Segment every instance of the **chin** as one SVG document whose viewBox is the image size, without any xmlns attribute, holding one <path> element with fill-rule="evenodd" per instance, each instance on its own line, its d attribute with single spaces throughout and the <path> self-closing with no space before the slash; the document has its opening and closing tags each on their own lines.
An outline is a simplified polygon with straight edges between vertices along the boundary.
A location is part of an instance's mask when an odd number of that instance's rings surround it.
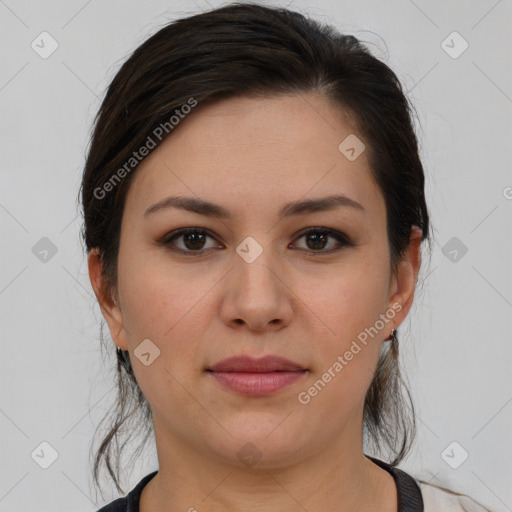
<svg viewBox="0 0 512 512">
<path fill-rule="evenodd" d="M 219 421 L 229 433 L 216 431 L 216 435 L 207 435 L 209 449 L 213 452 L 227 464 L 261 470 L 282 468 L 295 463 L 305 456 L 304 448 L 308 446 L 313 449 L 313 445 L 304 428 L 304 424 L 293 423 L 287 419 L 283 420 L 287 414 L 273 415 L 251 414 L 250 418 L 241 419 L 235 423 Z"/>
</svg>

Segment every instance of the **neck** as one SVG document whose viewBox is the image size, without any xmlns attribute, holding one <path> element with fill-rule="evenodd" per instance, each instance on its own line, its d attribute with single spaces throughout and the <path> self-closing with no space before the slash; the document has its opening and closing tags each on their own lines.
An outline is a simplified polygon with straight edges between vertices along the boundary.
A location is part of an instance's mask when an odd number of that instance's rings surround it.
<svg viewBox="0 0 512 512">
<path fill-rule="evenodd" d="M 312 456 L 305 456 L 300 450 L 290 456 L 287 464 L 268 466 L 258 464 L 249 468 L 225 461 L 178 442 L 158 427 L 158 422 L 154 417 L 159 465 L 159 472 L 143 489 L 140 504 L 140 512 L 167 512 L 173 510 L 180 510 L 192 512 L 233 512 L 243 510 L 247 512 L 268 512 L 278 510 L 285 512 L 309 511 L 364 512 L 378 510 L 382 512 L 397 512 L 397 497 L 396 486 L 391 475 L 363 455 L 361 438 L 358 443 L 343 442 L 348 435 L 341 435 L 339 441 L 335 446 L 329 445 Z"/>
</svg>

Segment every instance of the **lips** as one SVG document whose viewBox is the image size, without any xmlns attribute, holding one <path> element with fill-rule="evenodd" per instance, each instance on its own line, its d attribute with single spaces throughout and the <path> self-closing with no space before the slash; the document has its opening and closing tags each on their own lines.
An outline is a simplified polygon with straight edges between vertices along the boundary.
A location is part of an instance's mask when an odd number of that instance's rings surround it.
<svg viewBox="0 0 512 512">
<path fill-rule="evenodd" d="M 308 370 L 296 363 L 278 356 L 269 355 L 262 358 L 253 358 L 246 356 L 237 356 L 226 359 L 212 366 L 206 370 L 223 388 L 244 396 L 265 396 L 274 394 L 304 377 Z"/>
<path fill-rule="evenodd" d="M 280 371 L 293 371 L 306 370 L 298 364 L 284 358 L 277 356 L 270 355 L 260 358 L 252 358 L 248 356 L 237 356 L 226 359 L 216 364 L 210 368 L 211 371 L 218 372 L 245 372 L 264 373 Z"/>
</svg>

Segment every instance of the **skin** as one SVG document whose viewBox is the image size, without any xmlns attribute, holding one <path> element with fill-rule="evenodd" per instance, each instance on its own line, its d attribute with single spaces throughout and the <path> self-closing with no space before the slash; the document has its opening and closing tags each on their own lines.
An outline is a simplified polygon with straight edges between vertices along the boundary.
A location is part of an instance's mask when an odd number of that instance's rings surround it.
<svg viewBox="0 0 512 512">
<path fill-rule="evenodd" d="M 232 98 L 205 107 L 200 105 L 138 167 L 126 199 L 121 230 L 117 290 L 106 290 L 97 251 L 91 251 L 88 264 L 91 282 L 115 343 L 129 352 L 136 378 L 152 409 L 160 471 L 143 490 L 140 507 L 141 512 L 178 510 L 217 511 L 397 511 L 397 495 L 393 478 L 363 455 L 362 424 L 364 398 L 374 374 L 382 344 L 404 320 L 412 304 L 420 259 L 420 230 L 412 229 L 409 247 L 395 274 L 391 269 L 386 227 L 386 210 L 383 195 L 372 178 L 365 152 L 351 162 L 337 148 L 350 133 L 359 136 L 351 119 L 321 95 L 307 94 L 271 98 Z M 219 361 L 236 354 L 281 355 L 309 369 L 299 381 L 268 397 L 245 397 L 223 388 L 203 370 Z M 297 401 L 298 393 L 308 390 L 364 330 L 397 303 L 401 309 L 306 406 Z M 172 207 L 144 216 L 146 208 L 172 194 L 199 198 L 219 204 L 231 211 L 232 218 L 219 220 Z M 278 220 L 278 211 L 286 202 L 323 197 L 342 193 L 363 205 L 364 213 L 348 206 Z M 184 256 L 157 242 L 162 236 L 183 227 L 199 227 L 212 232 L 203 242 L 184 237 L 175 240 L 175 247 L 190 251 L 206 249 L 202 256 Z M 338 245 L 336 239 L 312 240 L 299 232 L 309 227 L 331 228 L 346 234 L 353 245 Z M 235 249 L 249 235 L 261 245 L 263 253 L 251 264 L 240 257 Z M 160 355 L 147 367 L 132 353 L 144 339 L 150 339 L 160 350 Z M 242 462 L 236 453 L 250 441 L 262 457 L 252 468 Z"/>
</svg>

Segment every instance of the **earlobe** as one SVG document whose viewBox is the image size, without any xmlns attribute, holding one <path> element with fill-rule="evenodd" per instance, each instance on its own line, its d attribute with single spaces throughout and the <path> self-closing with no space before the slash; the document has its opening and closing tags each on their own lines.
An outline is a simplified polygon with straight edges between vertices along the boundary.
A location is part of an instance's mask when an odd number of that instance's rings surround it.
<svg viewBox="0 0 512 512">
<path fill-rule="evenodd" d="M 88 268 L 90 280 L 101 310 L 104 317 L 108 325 L 111 337 L 115 344 L 124 350 L 128 350 L 124 336 L 119 336 L 123 328 L 123 320 L 121 310 L 112 296 L 112 292 L 106 288 L 105 279 L 103 272 L 102 263 L 99 250 L 96 247 L 89 252 L 88 259 Z"/>
</svg>

